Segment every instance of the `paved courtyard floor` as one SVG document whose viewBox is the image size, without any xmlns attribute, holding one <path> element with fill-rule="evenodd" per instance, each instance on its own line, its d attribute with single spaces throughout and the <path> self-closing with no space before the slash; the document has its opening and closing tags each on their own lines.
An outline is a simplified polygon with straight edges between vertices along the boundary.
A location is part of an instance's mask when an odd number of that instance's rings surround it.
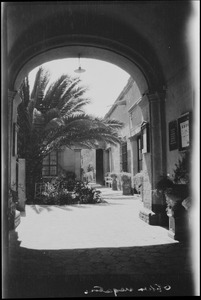
<svg viewBox="0 0 201 300">
<path fill-rule="evenodd" d="M 122 191 L 113 191 L 109 188 L 101 188 L 105 203 L 93 205 L 75 205 L 61 206 L 27 205 L 25 214 L 21 216 L 21 223 L 15 230 L 10 233 L 10 246 L 9 250 L 10 272 L 7 287 L 8 298 L 90 297 L 121 296 L 152 296 L 193 295 L 191 261 L 189 254 L 189 246 L 169 238 L 167 229 L 157 226 L 151 226 L 139 219 L 139 210 L 142 203 L 139 196 L 122 196 Z"/>
</svg>

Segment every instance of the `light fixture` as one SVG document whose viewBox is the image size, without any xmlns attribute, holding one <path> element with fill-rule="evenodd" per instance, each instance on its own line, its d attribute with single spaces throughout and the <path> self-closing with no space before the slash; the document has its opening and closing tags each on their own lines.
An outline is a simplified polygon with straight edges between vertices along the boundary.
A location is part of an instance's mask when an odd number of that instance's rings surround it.
<svg viewBox="0 0 201 300">
<path fill-rule="evenodd" d="M 78 56 L 79 64 L 78 69 L 74 70 L 75 73 L 83 73 L 87 70 L 81 68 L 80 59 L 80 53 Z"/>
</svg>

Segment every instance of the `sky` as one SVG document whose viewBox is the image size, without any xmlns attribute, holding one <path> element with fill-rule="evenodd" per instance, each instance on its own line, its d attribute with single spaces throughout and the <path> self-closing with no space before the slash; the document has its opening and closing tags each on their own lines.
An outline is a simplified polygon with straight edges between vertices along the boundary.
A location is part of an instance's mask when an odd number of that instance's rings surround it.
<svg viewBox="0 0 201 300">
<path fill-rule="evenodd" d="M 78 68 L 79 64 L 78 58 L 67 58 L 69 59 L 56 60 L 43 64 L 43 67 L 49 71 L 51 75 L 51 81 L 53 81 L 63 74 L 67 74 L 71 76 L 79 76 L 82 81 L 82 85 L 87 86 L 89 90 L 84 94 L 91 99 L 91 103 L 87 105 L 85 110 L 87 114 L 92 114 L 99 117 L 104 117 L 120 94 L 123 89 L 126 85 L 130 76 L 129 74 L 117 66 L 107 62 L 93 59 L 80 58 L 80 64 L 82 68 L 86 70 L 86 72 L 78 74 L 73 71 Z M 38 69 L 38 67 L 29 73 L 30 87 L 32 88 L 36 73 Z"/>
</svg>

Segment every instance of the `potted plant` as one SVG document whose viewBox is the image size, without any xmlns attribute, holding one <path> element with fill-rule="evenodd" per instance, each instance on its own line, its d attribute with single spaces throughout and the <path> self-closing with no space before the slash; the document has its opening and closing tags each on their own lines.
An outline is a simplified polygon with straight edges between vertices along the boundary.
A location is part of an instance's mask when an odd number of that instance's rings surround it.
<svg viewBox="0 0 201 300">
<path fill-rule="evenodd" d="M 142 193 L 143 179 L 143 174 L 144 173 L 140 172 L 138 173 L 133 177 L 134 191 L 136 191 L 136 193 L 141 195 L 142 197 Z"/>
<path fill-rule="evenodd" d="M 118 175 L 116 173 L 112 172 L 111 174 L 110 172 L 110 176 L 112 179 L 112 190 L 118 190 L 117 185 L 117 179 Z"/>
<path fill-rule="evenodd" d="M 166 213 L 169 218 L 169 235 L 175 239 L 180 240 L 184 239 L 186 236 L 187 231 L 186 229 L 187 223 L 186 216 L 186 212 L 185 208 L 182 204 L 183 200 L 187 198 L 189 194 L 188 187 L 187 185 L 183 184 L 177 184 L 171 179 L 167 176 L 163 176 L 159 181 L 156 187 L 157 194 L 164 198 L 165 198 L 166 204 Z"/>
<path fill-rule="evenodd" d="M 8 218 L 9 230 L 12 230 L 16 228 L 20 223 L 20 213 L 18 209 L 18 193 L 13 188 L 9 188 L 8 199 Z"/>
<path fill-rule="evenodd" d="M 130 195 L 131 193 L 131 173 L 123 172 L 122 174 L 121 172 L 121 177 L 122 185 L 123 195 Z"/>
</svg>

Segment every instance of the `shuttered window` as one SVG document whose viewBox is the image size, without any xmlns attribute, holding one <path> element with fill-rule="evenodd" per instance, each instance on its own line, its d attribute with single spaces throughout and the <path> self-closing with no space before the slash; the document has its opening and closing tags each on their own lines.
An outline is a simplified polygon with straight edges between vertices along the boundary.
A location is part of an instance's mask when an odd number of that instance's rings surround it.
<svg viewBox="0 0 201 300">
<path fill-rule="evenodd" d="M 139 173 L 142 169 L 142 142 L 141 135 L 137 137 L 137 142 L 138 156 L 138 171 Z"/>
<path fill-rule="evenodd" d="M 122 171 L 124 172 L 128 172 L 127 159 L 127 142 L 123 142 L 121 146 L 121 150 L 122 162 Z"/>
</svg>

